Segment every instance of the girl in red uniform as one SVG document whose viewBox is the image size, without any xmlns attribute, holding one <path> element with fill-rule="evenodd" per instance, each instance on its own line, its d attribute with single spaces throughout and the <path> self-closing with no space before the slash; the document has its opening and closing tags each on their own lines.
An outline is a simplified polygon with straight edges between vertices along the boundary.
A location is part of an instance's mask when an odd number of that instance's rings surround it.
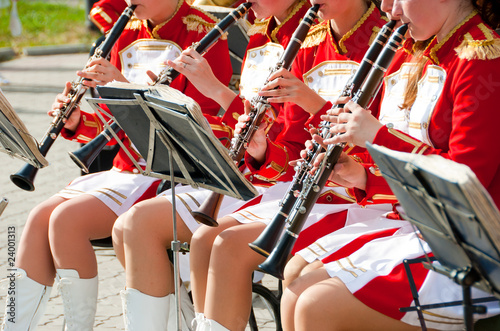
<svg viewBox="0 0 500 331">
<path fill-rule="evenodd" d="M 300 20 L 305 14 L 309 6 L 305 0 L 294 1 L 286 0 L 269 2 L 258 1 L 252 4 L 252 9 L 257 17 L 262 19 L 249 29 L 250 39 L 248 49 L 244 61 L 239 96 L 229 89 L 214 76 L 211 70 L 207 70 L 205 60 L 192 50 L 186 50 L 180 58 L 169 64 L 190 79 L 200 90 L 208 95 L 226 110 L 221 122 L 228 126 L 235 125 L 243 110 L 243 99 L 249 100 L 257 95 L 257 91 L 264 83 L 269 74 L 271 68 L 275 67 L 283 51 Z M 173 287 L 172 267 L 166 251 L 172 239 L 171 206 L 171 191 L 165 191 L 156 198 L 142 202 L 120 217 L 114 226 L 113 237 L 116 254 L 126 269 L 127 289 L 124 293 L 126 305 L 136 310 L 146 302 L 172 297 Z M 190 212 L 197 209 L 211 191 L 202 189 L 198 190 L 186 186 L 176 188 L 176 203 L 178 239 L 190 243 L 192 233 L 201 225 L 195 221 Z M 287 126 L 288 119 L 280 112 L 280 104 L 275 104 L 266 119 L 266 125 L 262 125 L 260 130 L 266 131 L 274 142 L 278 138 L 277 126 Z M 301 132 L 294 137 L 294 148 L 289 151 L 283 151 L 276 160 L 277 168 L 287 169 L 287 159 L 297 157 L 301 146 L 307 138 L 306 133 Z M 278 177 L 275 173 L 271 178 L 254 176 L 247 172 L 247 177 L 262 194 L 268 187 L 274 185 Z M 223 215 L 228 214 L 246 203 L 230 197 L 224 197 L 220 211 Z M 162 315 L 158 310 L 151 310 L 148 315 L 153 320 Z M 272 15 L 278 15 L 278 19 L 264 19 Z M 181 278 L 185 279 L 181 269 Z M 290 153 L 290 157 L 285 156 Z"/>
<path fill-rule="evenodd" d="M 294 64 L 292 73 L 282 69 L 271 76 L 271 81 L 259 94 L 269 96 L 272 102 L 291 102 L 285 103 L 283 112 L 290 117 L 289 126 L 285 127 L 282 136 L 295 135 L 305 132 L 304 124 L 310 115 L 330 108 L 347 82 L 353 69 L 357 67 L 369 45 L 369 41 L 374 37 L 386 20 L 382 19 L 378 10 L 371 2 L 364 1 L 348 2 L 335 1 L 321 4 L 319 14 L 325 21 L 313 27 L 305 40 Z M 191 266 L 196 312 L 203 312 L 206 318 L 203 325 L 214 330 L 239 330 L 244 328 L 249 316 L 251 301 L 251 281 L 252 273 L 264 258 L 251 250 L 248 246 L 260 233 L 277 210 L 277 203 L 289 185 L 285 183 L 276 185 L 269 189 L 261 200 L 249 203 L 254 205 L 242 209 L 218 220 L 219 228 L 201 228 L 195 232 L 191 245 Z M 274 157 L 282 150 L 288 150 L 287 139 L 277 143 L 266 140 L 264 135 L 255 139 L 254 146 L 249 145 L 246 156 L 249 166 L 268 175 L 279 174 L 273 165 Z M 281 173 L 281 179 L 291 175 L 289 170 L 286 174 Z M 276 91 L 272 89 L 278 86 L 282 87 Z M 344 200 L 347 206 L 352 201 Z"/>
<path fill-rule="evenodd" d="M 39 205 L 31 211 L 20 241 L 16 264 L 19 276 L 16 280 L 16 323 L 11 323 L 5 318 L 5 330 L 24 330 L 35 327 L 42 315 L 56 275 L 59 279 L 59 286 L 63 300 L 67 330 L 92 330 L 96 308 L 98 283 L 96 258 L 90 240 L 109 237 L 113 224 L 117 217 L 135 203 L 155 196 L 158 179 L 135 174 L 133 164 L 124 153 L 120 152 L 114 161 L 114 170 L 79 177 L 63 190 Z M 137 5 L 135 16 L 129 23 L 112 50 L 110 62 L 104 59 L 93 60 L 79 75 L 93 80 L 86 83 L 90 86 L 102 85 L 113 80 L 147 83 L 146 68 L 158 73 L 164 67 L 166 60 L 178 57 L 183 50 L 202 38 L 216 23 L 212 16 L 182 1 L 145 0 L 133 2 Z M 97 115 L 81 112 L 77 108 L 66 123 L 62 134 L 65 138 L 86 143 L 103 129 Z M 209 63 L 216 65 L 218 78 L 229 84 L 231 72 L 227 43 L 223 41 L 214 46 L 206 55 Z M 181 75 L 171 85 L 198 101 L 208 115 L 216 115 L 220 107 L 210 99 L 204 97 Z M 65 91 L 56 98 L 53 107 L 55 113 L 67 99 L 70 83 L 67 83 Z M 141 164 L 141 159 L 126 136 L 122 134 L 122 138 Z"/>
<path fill-rule="evenodd" d="M 382 105 L 380 119 L 391 123 L 390 118 L 402 125 L 397 129 L 392 125 L 384 125 L 359 106 L 349 102 L 345 108 L 346 112 L 332 111 L 325 119 L 339 123 L 331 128 L 332 133 L 344 133 L 325 142 L 329 143 L 347 142 L 364 146 L 366 141 L 409 153 L 436 154 L 470 166 L 498 206 L 500 202 L 499 178 L 500 156 L 492 151 L 488 143 L 496 138 L 495 125 L 500 115 L 494 111 L 500 86 L 492 79 L 500 74 L 500 38 L 491 27 L 498 27 L 500 20 L 499 1 L 458 1 L 394 0 L 393 14 L 400 16 L 403 22 L 408 23 L 411 36 L 417 41 L 432 38 L 418 61 L 402 65 L 397 71 L 387 77 L 385 98 L 404 90 L 405 99 L 398 109 Z M 430 253 L 430 249 L 413 231 L 412 227 L 404 220 L 393 235 L 371 241 L 350 254 L 324 258 L 325 266 L 304 275 L 290 285 L 282 298 L 284 328 L 290 330 L 318 329 L 389 330 L 417 330 L 419 322 L 415 313 L 400 313 L 399 307 L 411 306 L 412 299 L 401 261 Z M 378 175 L 374 164 L 363 167 L 343 158 L 337 168 L 332 179 L 340 183 L 349 182 L 358 201 L 362 203 L 370 200 L 374 193 L 391 192 Z M 422 268 L 417 270 L 415 280 L 419 293 L 421 305 L 461 299 L 461 288 L 446 277 Z M 430 310 L 426 322 L 427 327 L 443 330 L 459 330 L 463 328 L 463 307 L 449 307 Z M 402 78 L 409 75 L 418 85 L 415 90 L 397 88 Z M 375 219 L 364 223 L 382 227 L 386 219 Z M 498 313 L 498 304 L 488 305 L 488 314 Z M 350 229 L 335 231 L 335 236 Z M 486 293 L 474 293 L 482 297 Z"/>
</svg>

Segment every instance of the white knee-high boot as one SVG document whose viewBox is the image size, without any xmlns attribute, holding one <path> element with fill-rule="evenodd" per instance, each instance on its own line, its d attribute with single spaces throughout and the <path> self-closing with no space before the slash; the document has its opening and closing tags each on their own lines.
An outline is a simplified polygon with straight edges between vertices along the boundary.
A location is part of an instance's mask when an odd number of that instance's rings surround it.
<svg viewBox="0 0 500 331">
<path fill-rule="evenodd" d="M 97 303 L 98 283 L 98 277 L 87 279 L 81 279 L 77 271 L 72 269 L 57 269 L 57 274 L 59 281 L 59 289 L 63 301 L 65 320 L 65 331 L 84 331 L 93 330 Z"/>
<path fill-rule="evenodd" d="M 17 271 L 10 274 L 8 278 L 9 279 L 8 294 L 6 300 L 6 306 L 2 330 L 9 331 L 27 331 L 36 330 L 37 325 L 44 313 L 47 303 L 49 299 L 52 287 L 43 285 L 29 278 L 23 269 L 17 269 Z"/>
<path fill-rule="evenodd" d="M 121 292 L 125 327 L 127 331 L 147 330 L 164 331 L 176 329 L 176 313 L 175 298 L 174 294 L 170 294 L 164 297 L 155 297 L 147 295 L 133 288 L 129 288 Z M 181 286 L 181 311 L 182 315 L 181 324 L 183 331 L 189 331 L 194 315 L 194 310 L 190 299 L 184 286 Z"/>
<path fill-rule="evenodd" d="M 214 320 L 205 318 L 200 324 L 198 324 L 196 331 L 231 331 Z"/>
<path fill-rule="evenodd" d="M 192 330 L 196 330 L 198 325 L 200 325 L 205 319 L 204 314 L 202 313 L 195 312 L 195 316 L 191 324 L 191 328 Z"/>
</svg>

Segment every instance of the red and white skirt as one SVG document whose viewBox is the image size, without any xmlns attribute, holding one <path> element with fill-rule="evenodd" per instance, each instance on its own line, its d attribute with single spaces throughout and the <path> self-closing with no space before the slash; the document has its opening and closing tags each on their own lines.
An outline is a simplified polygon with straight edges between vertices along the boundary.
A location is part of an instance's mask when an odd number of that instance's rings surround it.
<svg viewBox="0 0 500 331">
<path fill-rule="evenodd" d="M 126 172 L 121 172 L 112 170 L 89 174 L 79 177 L 72 181 L 69 185 L 55 195 L 66 199 L 70 199 L 85 194 L 93 195 L 104 203 L 118 216 L 127 211 L 131 206 L 140 201 L 154 197 L 156 194 L 156 190 L 160 180 L 157 178 Z"/>
<path fill-rule="evenodd" d="M 415 233 L 412 225 L 405 221 L 400 221 L 400 225 L 392 235 L 381 236 L 366 243 L 360 248 L 348 255 L 341 257 L 338 251 L 328 257 L 324 257 L 325 268 L 331 277 L 337 277 L 341 279 L 354 296 L 368 306 L 392 318 L 400 320 L 411 325 L 420 326 L 417 312 L 400 312 L 398 308 L 415 306 L 405 270 L 403 260 L 424 257 L 431 254 L 429 246 Z M 445 276 L 426 269 L 419 263 L 410 264 L 413 279 L 418 290 L 420 304 L 425 305 L 459 300 L 463 299 L 461 287 Z M 463 330 L 463 307 L 459 306 L 425 310 L 423 314 L 427 327 L 442 330 Z M 486 306 L 488 311 L 487 315 L 475 315 L 474 318 L 484 318 L 500 313 L 500 308 L 498 302 L 482 303 Z M 490 295 L 474 288 L 472 294 L 474 298 L 490 297 Z M 336 232 L 349 230 L 346 228 Z M 336 253 L 338 258 L 333 257 Z"/>
</svg>

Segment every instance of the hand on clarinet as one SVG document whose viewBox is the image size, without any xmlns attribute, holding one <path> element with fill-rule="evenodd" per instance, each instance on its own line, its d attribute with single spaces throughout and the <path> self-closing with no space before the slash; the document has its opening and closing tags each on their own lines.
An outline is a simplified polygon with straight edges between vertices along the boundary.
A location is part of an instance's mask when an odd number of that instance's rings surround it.
<svg viewBox="0 0 500 331">
<path fill-rule="evenodd" d="M 48 116 L 56 117 L 57 115 L 66 104 L 70 102 L 70 98 L 67 96 L 72 86 L 72 82 L 66 82 L 63 92 L 57 95 L 53 104 L 52 105 L 52 110 L 48 112 Z M 75 131 L 80 121 L 80 108 L 78 105 L 72 112 L 69 118 L 63 121 L 65 122 L 64 128 L 71 131 Z"/>
<path fill-rule="evenodd" d="M 261 123 L 251 139 L 248 144 L 246 151 L 256 162 L 261 163 L 265 162 L 265 158 L 267 147 L 267 135 L 266 133 L 267 123 L 264 119 Z M 242 129 L 243 129 L 247 126 L 250 119 L 249 113 L 251 112 L 251 103 L 246 99 L 244 103 L 245 107 L 245 114 L 239 116 L 238 122 L 235 126 L 235 130 L 234 132 L 236 135 L 241 133 Z"/>
<path fill-rule="evenodd" d="M 103 58 L 99 58 L 90 61 L 85 69 L 77 72 L 77 75 L 88 79 L 83 81 L 83 85 L 94 88 L 98 85 L 105 85 L 110 82 L 116 80 L 116 81 L 127 82 L 127 80 L 118 69 L 107 60 Z"/>
<path fill-rule="evenodd" d="M 363 166 L 344 152 L 342 152 L 329 177 L 329 180 L 334 182 L 339 185 L 348 188 L 356 188 L 364 190 L 366 187 L 367 175 Z M 325 153 L 320 153 L 315 159 L 310 173 L 314 174 L 325 157 Z M 313 143 L 310 139 L 305 143 L 306 149 L 302 150 L 300 154 L 302 158 L 306 157 L 308 151 L 312 150 Z M 314 135 L 313 139 L 324 146 L 322 138 L 318 135 Z M 304 160 L 296 160 L 289 163 L 294 168 L 298 162 L 304 162 Z"/>
<path fill-rule="evenodd" d="M 332 123 L 330 130 L 332 137 L 324 141 L 325 144 L 335 144 L 344 143 L 352 145 L 356 145 L 362 147 L 366 147 L 366 141 L 372 143 L 378 131 L 383 125 L 371 113 L 371 112 L 361 107 L 357 104 L 351 101 L 350 101 L 342 108 L 334 108 L 328 111 L 326 115 L 321 116 L 321 119 Z"/>
<path fill-rule="evenodd" d="M 210 98 L 217 102 L 223 109 L 227 109 L 236 96 L 237 95 L 226 86 L 220 82 L 213 72 L 208 61 L 193 48 L 188 48 L 182 52 L 180 56 L 172 61 L 168 59 L 166 64 L 183 75 L 195 86 L 197 90 L 205 96 Z"/>
<path fill-rule="evenodd" d="M 270 81 L 265 85 L 264 85 L 259 93 L 260 96 L 267 97 L 267 101 L 271 103 L 278 103 L 291 102 L 296 104 L 309 113 L 314 115 L 325 105 L 326 101 L 320 96 L 306 85 L 289 71 L 283 68 L 271 74 L 268 79 Z"/>
</svg>

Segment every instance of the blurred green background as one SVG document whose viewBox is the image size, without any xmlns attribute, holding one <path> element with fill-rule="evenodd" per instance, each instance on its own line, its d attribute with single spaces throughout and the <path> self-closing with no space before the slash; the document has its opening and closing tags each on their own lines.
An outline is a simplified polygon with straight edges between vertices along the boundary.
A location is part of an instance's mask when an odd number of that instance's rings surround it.
<svg viewBox="0 0 500 331">
<path fill-rule="evenodd" d="M 17 3 L 18 15 L 21 21 L 22 27 L 22 32 L 21 36 L 15 37 L 11 36 L 9 25 L 11 6 L 0 9 L 0 48 L 5 47 L 12 47 L 18 55 L 24 47 L 72 44 L 92 44 L 101 34 L 97 31 L 89 29 L 86 14 L 86 0 L 51 0 L 47 1 L 35 0 L 19 0 Z"/>
</svg>

